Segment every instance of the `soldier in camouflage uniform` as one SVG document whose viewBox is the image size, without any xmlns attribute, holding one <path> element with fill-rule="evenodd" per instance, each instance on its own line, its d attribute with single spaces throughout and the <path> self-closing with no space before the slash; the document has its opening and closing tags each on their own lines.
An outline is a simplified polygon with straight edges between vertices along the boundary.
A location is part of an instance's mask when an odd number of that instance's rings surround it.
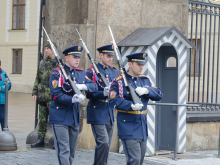
<svg viewBox="0 0 220 165">
<path fill-rule="evenodd" d="M 52 102 L 51 97 L 49 85 L 49 81 L 52 71 L 57 67 L 59 67 L 50 45 L 48 41 L 45 45 L 45 49 L 46 59 L 41 60 L 37 73 L 35 81 L 33 88 L 32 96 L 34 100 L 38 100 L 39 108 L 39 121 L 38 140 L 30 146 L 33 148 L 34 147 L 43 147 L 44 145 L 44 138 L 47 131 L 47 123 L 50 106 L 51 102 Z M 54 44 L 56 48 L 56 44 L 54 42 Z"/>
</svg>

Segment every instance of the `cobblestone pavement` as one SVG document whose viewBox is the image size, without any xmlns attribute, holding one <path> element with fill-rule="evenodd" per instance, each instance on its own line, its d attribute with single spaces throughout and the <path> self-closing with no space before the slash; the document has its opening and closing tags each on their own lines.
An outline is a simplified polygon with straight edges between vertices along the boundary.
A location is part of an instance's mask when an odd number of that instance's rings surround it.
<svg viewBox="0 0 220 165">
<path fill-rule="evenodd" d="M 15 151 L 5 152 L 1 151 L 0 154 L 0 164 L 3 165 L 58 165 L 58 162 L 55 150 L 44 148 L 32 149 L 28 146 L 25 151 L 19 150 Z M 173 160 L 173 154 L 156 156 L 150 157 L 145 157 L 145 159 L 143 165 L 208 165 L 219 165 L 220 163 L 220 158 L 217 158 L 217 152 L 216 150 L 214 151 L 203 151 L 191 152 L 187 152 L 184 154 L 178 154 L 177 156 L 178 160 L 176 161 Z M 93 162 L 94 150 L 78 149 L 75 154 L 75 159 L 73 163 L 73 164 L 78 165 L 92 165 Z M 124 154 L 112 153 L 110 153 L 109 160 L 109 165 L 125 165 L 125 158 Z"/>
<path fill-rule="evenodd" d="M 58 160 L 55 152 L 56 151 L 48 148 L 41 148 L 33 149 L 29 147 L 31 146 L 26 144 L 26 138 L 29 133 L 33 130 L 34 126 L 33 117 L 34 119 L 34 113 L 35 101 L 31 100 L 31 94 L 9 93 L 10 100 L 9 101 L 9 110 L 10 108 L 9 117 L 9 131 L 16 137 L 16 141 L 18 146 L 18 150 L 5 152 L 6 151 L 0 151 L 0 165 L 58 165 Z M 173 153 L 165 155 L 154 156 L 150 157 L 145 157 L 143 165 L 208 165 L 220 165 L 220 158 L 217 157 L 218 151 L 214 150 L 215 151 L 203 151 L 187 152 L 183 154 L 178 154 L 177 156 L 178 160 L 176 161 L 173 160 Z M 94 150 L 79 149 L 76 150 L 75 159 L 73 165 L 93 165 Z M 109 160 L 109 165 L 125 165 L 125 156 L 122 154 L 114 153 L 110 153 Z"/>
<path fill-rule="evenodd" d="M 42 150 L 40 149 L 32 149 L 34 150 L 16 152 L 0 153 L 0 164 L 3 165 L 58 165 L 58 162 L 55 150 L 47 149 Z M 91 150 L 78 149 L 77 151 L 76 149 L 75 159 L 73 163 L 73 164 L 78 165 L 92 165 L 93 162 L 94 152 L 95 151 Z M 121 154 L 114 153 L 110 153 L 109 161 L 109 165 L 124 165 L 125 163 L 125 156 Z M 149 161 L 145 160 L 144 165 L 151 165 L 155 164 L 156 165 L 163 165 L 163 163 L 156 163 L 155 160 Z"/>
</svg>

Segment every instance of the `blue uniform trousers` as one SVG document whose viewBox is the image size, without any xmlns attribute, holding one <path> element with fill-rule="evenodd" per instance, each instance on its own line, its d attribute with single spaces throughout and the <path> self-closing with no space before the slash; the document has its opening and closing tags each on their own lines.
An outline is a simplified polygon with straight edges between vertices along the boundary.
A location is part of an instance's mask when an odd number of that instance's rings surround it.
<svg viewBox="0 0 220 165">
<path fill-rule="evenodd" d="M 111 143 L 113 132 L 114 126 L 112 124 L 108 125 L 102 124 L 91 124 L 92 129 L 93 133 L 96 143 L 94 159 L 94 164 L 92 165 L 107 165 L 109 152 L 110 150 Z"/>
<path fill-rule="evenodd" d="M 145 156 L 147 140 L 137 139 L 122 139 L 123 148 L 126 156 L 126 164 L 129 165 L 141 165 L 143 164 L 144 156 Z"/>
<path fill-rule="evenodd" d="M 2 131 L 4 127 L 4 116 L 5 112 L 4 114 L 5 110 L 5 104 L 0 104 L 0 120 Z"/>
<path fill-rule="evenodd" d="M 79 131 L 79 126 L 75 127 L 73 122 L 72 126 L 68 126 L 56 124 L 53 124 L 54 142 L 57 155 L 59 163 L 59 165 L 72 165 L 73 159 L 74 161 L 75 150 L 77 142 Z"/>
</svg>

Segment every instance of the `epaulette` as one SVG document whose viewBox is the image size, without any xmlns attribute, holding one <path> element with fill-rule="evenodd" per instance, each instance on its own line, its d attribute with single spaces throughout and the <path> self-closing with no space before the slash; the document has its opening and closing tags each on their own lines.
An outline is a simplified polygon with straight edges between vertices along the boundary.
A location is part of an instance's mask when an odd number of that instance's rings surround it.
<svg viewBox="0 0 220 165">
<path fill-rule="evenodd" d="M 59 71 L 61 70 L 60 67 L 56 67 L 52 73 L 52 74 L 59 75 L 60 74 Z"/>
<path fill-rule="evenodd" d="M 94 66 L 90 66 L 89 69 L 94 69 Z"/>
<path fill-rule="evenodd" d="M 53 70 L 57 70 L 57 71 L 62 69 L 59 67 L 57 67 Z"/>
<path fill-rule="evenodd" d="M 84 71 L 84 70 L 79 68 L 75 68 L 75 70 Z"/>
<path fill-rule="evenodd" d="M 124 76 L 120 75 L 114 79 L 117 81 L 123 78 L 123 77 Z"/>
<path fill-rule="evenodd" d="M 94 66 L 90 66 L 87 70 L 87 72 L 92 73 L 94 70 Z"/>
<path fill-rule="evenodd" d="M 148 79 L 148 77 L 144 75 L 140 75 L 137 77 L 144 77 Z"/>
<path fill-rule="evenodd" d="M 58 71 L 56 70 L 55 69 L 52 73 L 52 74 L 60 76 L 58 75 L 60 75 Z"/>
<path fill-rule="evenodd" d="M 109 65 L 110 69 L 111 68 L 117 69 L 113 66 Z"/>
</svg>

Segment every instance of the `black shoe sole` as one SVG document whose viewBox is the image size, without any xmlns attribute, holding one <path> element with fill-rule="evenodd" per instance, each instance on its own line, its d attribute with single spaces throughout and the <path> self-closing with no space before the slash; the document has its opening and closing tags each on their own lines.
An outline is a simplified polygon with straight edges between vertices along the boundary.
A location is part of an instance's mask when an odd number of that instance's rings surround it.
<svg viewBox="0 0 220 165">
<path fill-rule="evenodd" d="M 43 146 L 45 145 L 40 145 L 36 146 L 31 146 L 31 148 L 32 148 L 45 147 Z"/>
</svg>

